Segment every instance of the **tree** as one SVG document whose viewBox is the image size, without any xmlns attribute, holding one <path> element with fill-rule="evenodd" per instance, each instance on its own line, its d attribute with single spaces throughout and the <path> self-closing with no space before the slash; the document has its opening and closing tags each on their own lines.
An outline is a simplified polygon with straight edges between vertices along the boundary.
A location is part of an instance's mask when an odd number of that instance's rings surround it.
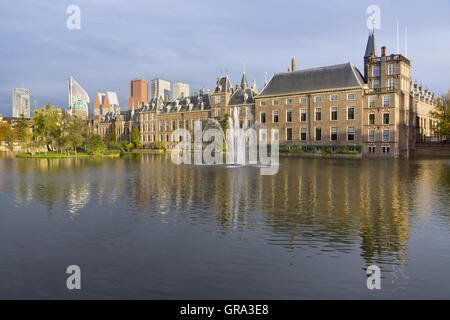
<svg viewBox="0 0 450 320">
<path fill-rule="evenodd" d="M 98 135 L 93 135 L 88 138 L 86 146 L 86 151 L 91 154 L 97 154 L 102 153 L 106 150 L 106 146 L 102 138 Z"/>
<path fill-rule="evenodd" d="M 116 138 L 116 127 L 114 123 L 113 123 L 111 127 L 111 131 L 109 135 L 109 138 L 108 143 L 110 147 L 114 144 L 115 144 L 117 139 Z"/>
<path fill-rule="evenodd" d="M 438 100 L 438 103 L 434 110 L 430 112 L 430 116 L 437 119 L 437 123 L 433 127 L 435 134 L 440 137 L 446 136 L 450 136 L 450 95 L 445 96 Z"/>
<path fill-rule="evenodd" d="M 29 133 L 29 123 L 22 114 L 21 116 L 17 121 L 14 130 L 14 136 L 17 142 L 22 143 L 26 142 L 28 131 Z"/>
<path fill-rule="evenodd" d="M 64 134 L 63 145 L 69 149 L 73 150 L 77 155 L 77 149 L 82 147 L 84 142 L 85 125 L 82 120 L 77 117 L 67 122 L 64 129 Z"/>
<path fill-rule="evenodd" d="M 12 129 L 9 123 L 5 122 L 0 122 L 0 142 L 6 141 L 5 140 L 8 135 L 10 135 L 10 131 L 12 131 Z"/>
<path fill-rule="evenodd" d="M 220 123 L 223 133 L 226 134 L 226 132 L 229 126 L 229 115 L 230 114 L 226 113 L 223 120 Z"/>
<path fill-rule="evenodd" d="M 38 141 L 44 141 L 47 147 L 47 150 L 50 151 L 54 150 L 54 146 L 60 142 L 59 144 L 61 144 L 63 126 L 65 118 L 65 116 L 60 109 L 55 109 L 52 105 L 48 103 L 41 109 L 35 111 L 32 119 L 33 129 L 33 138 Z"/>
<path fill-rule="evenodd" d="M 132 135 L 131 142 L 136 148 L 139 148 L 141 146 L 140 133 L 138 126 L 133 129 Z"/>
</svg>

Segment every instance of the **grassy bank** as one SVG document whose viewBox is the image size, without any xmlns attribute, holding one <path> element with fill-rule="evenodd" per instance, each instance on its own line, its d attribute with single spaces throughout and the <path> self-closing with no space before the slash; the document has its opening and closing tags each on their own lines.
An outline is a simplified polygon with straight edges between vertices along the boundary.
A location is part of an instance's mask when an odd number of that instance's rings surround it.
<svg viewBox="0 0 450 320">
<path fill-rule="evenodd" d="M 71 152 L 64 154 L 53 152 L 42 152 L 33 154 L 29 153 L 21 153 L 16 155 L 17 158 L 22 158 L 45 159 L 61 159 L 74 158 L 79 159 L 95 157 L 120 157 L 121 153 L 120 150 L 109 150 L 104 153 L 92 154 L 81 152 L 75 153 Z"/>
</svg>

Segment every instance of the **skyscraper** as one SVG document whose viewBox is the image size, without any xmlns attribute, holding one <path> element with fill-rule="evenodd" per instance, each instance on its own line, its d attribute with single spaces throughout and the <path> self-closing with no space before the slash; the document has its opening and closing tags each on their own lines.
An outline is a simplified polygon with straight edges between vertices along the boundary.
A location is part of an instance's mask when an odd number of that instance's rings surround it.
<svg viewBox="0 0 450 320">
<path fill-rule="evenodd" d="M 157 98 L 161 97 L 165 101 L 169 101 L 170 99 L 170 90 L 171 92 L 170 86 L 170 82 L 162 79 L 156 78 L 158 79 L 153 79 L 151 83 L 151 91 L 152 97 L 157 97 Z"/>
<path fill-rule="evenodd" d="M 68 88 L 69 102 L 69 106 L 68 113 L 71 115 L 76 116 L 84 120 L 88 119 L 89 113 L 89 106 L 90 100 L 88 95 L 78 82 L 71 76 L 69 79 Z"/>
<path fill-rule="evenodd" d="M 13 90 L 12 105 L 12 116 L 15 117 L 19 117 L 22 115 L 26 118 L 30 118 L 30 112 L 31 114 L 30 105 L 30 91 L 29 89 L 19 88 L 14 88 Z"/>
<path fill-rule="evenodd" d="M 139 108 L 142 104 L 143 103 L 148 103 L 148 82 L 142 79 L 135 79 L 131 81 L 130 86 L 130 96 L 128 100 L 128 109 L 137 108 Z"/>
<path fill-rule="evenodd" d="M 190 88 L 188 84 L 182 83 L 175 83 L 173 86 L 173 100 L 184 97 L 188 97 L 190 94 Z"/>
</svg>

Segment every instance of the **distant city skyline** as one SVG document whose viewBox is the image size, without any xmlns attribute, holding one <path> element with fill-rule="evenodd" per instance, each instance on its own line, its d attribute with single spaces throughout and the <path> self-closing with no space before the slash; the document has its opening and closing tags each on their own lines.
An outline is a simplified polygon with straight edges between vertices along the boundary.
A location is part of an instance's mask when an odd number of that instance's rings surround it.
<svg viewBox="0 0 450 320">
<path fill-rule="evenodd" d="M 260 91 L 264 83 L 264 75 L 287 71 L 292 57 L 297 58 L 297 70 L 302 69 L 351 62 L 363 72 L 362 58 L 368 33 L 366 25 L 368 6 L 374 4 L 381 8 L 381 30 L 375 30 L 378 51 L 385 44 L 390 52 L 395 52 L 397 47 L 396 23 L 398 18 L 400 29 L 400 51 L 404 54 L 404 31 L 408 27 L 408 57 L 412 62 L 412 78 L 439 95 L 447 93 L 450 84 L 449 65 L 446 52 L 450 50 L 450 23 L 447 16 L 450 8 L 449 1 L 441 0 L 432 3 L 401 1 L 348 1 L 337 5 L 335 1 L 323 1 L 316 3 L 299 1 L 257 2 L 229 1 L 226 6 L 220 3 L 200 1 L 169 1 L 163 2 L 143 1 L 107 0 L 76 0 L 52 2 L 21 0 L 3 4 L 0 14 L 0 41 L 5 44 L 1 49 L 0 70 L 0 114 L 7 116 L 12 114 L 11 92 L 13 88 L 22 87 L 30 89 L 30 99 L 40 107 L 49 102 L 57 107 L 67 108 L 67 77 L 73 76 L 80 81 L 93 102 L 97 91 L 117 91 L 121 106 L 128 106 L 131 79 L 141 78 L 149 82 L 156 78 L 166 79 L 172 83 L 182 82 L 190 85 L 191 89 L 213 89 L 218 76 L 229 75 L 233 85 L 240 82 L 243 63 L 249 80 L 256 78 Z M 67 7 L 74 4 L 81 8 L 81 30 L 70 30 L 66 28 Z"/>
</svg>

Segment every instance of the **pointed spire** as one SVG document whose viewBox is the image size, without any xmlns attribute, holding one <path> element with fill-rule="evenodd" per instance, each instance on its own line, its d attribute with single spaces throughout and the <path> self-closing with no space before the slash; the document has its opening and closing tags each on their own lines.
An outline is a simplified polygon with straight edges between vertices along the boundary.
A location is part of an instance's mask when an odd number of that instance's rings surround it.
<svg viewBox="0 0 450 320">
<path fill-rule="evenodd" d="M 243 64 L 243 74 L 241 82 L 241 89 L 243 90 L 247 89 L 248 86 L 246 76 L 245 68 L 245 64 Z"/>
<path fill-rule="evenodd" d="M 258 94 L 258 91 L 256 83 L 256 78 L 255 78 L 253 83 L 252 90 L 254 93 Z"/>
<path fill-rule="evenodd" d="M 369 30 L 369 35 L 368 40 L 364 57 L 368 57 L 372 54 L 374 54 L 376 57 L 376 48 L 375 41 L 374 32 L 372 29 L 370 32 Z"/>
</svg>

